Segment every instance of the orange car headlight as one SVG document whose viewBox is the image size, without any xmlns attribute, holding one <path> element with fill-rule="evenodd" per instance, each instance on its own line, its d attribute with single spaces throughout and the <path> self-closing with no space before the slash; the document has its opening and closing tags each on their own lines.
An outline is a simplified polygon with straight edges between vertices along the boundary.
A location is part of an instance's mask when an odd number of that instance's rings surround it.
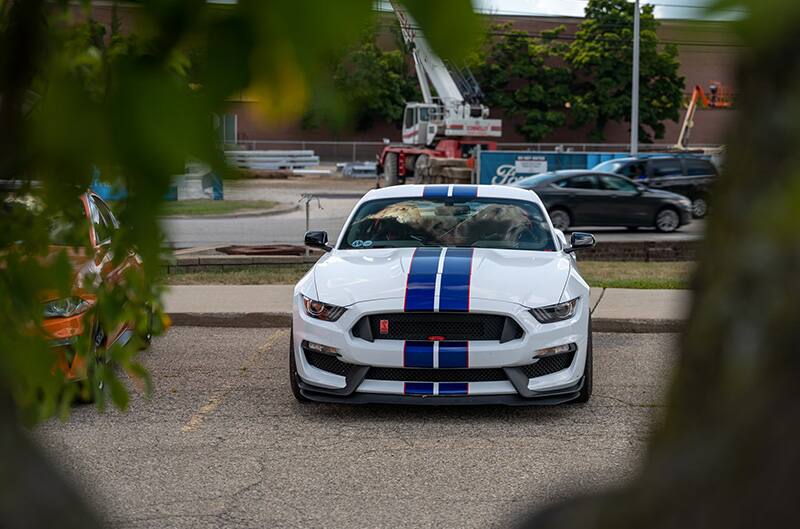
<svg viewBox="0 0 800 529">
<path fill-rule="evenodd" d="M 44 304 L 44 318 L 65 317 L 70 317 L 83 312 L 89 308 L 90 304 L 85 300 L 79 297 L 74 296 L 70 297 L 64 298 L 49 301 Z"/>
</svg>

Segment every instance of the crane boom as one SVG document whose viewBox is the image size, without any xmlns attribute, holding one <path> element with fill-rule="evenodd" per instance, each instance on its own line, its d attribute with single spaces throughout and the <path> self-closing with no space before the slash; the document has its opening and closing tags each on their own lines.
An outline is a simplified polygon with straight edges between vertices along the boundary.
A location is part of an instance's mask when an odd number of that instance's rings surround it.
<svg viewBox="0 0 800 529">
<path fill-rule="evenodd" d="M 480 102 L 480 89 L 469 71 L 452 71 L 448 66 L 430 47 L 425 37 L 410 14 L 395 0 L 389 1 L 398 20 L 404 41 L 412 56 L 422 95 L 423 102 L 407 102 L 403 121 L 403 142 L 407 144 L 429 145 L 444 138 L 475 137 L 501 137 L 502 127 L 500 120 L 489 118 L 489 109 Z"/>
<path fill-rule="evenodd" d="M 399 21 L 403 38 L 413 56 L 418 78 L 423 95 L 423 100 L 427 103 L 434 103 L 429 86 L 433 85 L 437 95 L 443 103 L 458 104 L 464 102 L 464 97 L 458 87 L 444 62 L 431 50 L 427 41 L 414 20 L 396 0 L 390 2 Z"/>
</svg>

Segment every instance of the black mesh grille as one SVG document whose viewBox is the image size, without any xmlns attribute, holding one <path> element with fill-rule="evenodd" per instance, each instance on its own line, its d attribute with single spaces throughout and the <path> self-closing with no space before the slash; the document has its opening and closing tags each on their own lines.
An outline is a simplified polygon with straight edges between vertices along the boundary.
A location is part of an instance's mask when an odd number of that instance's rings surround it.
<svg viewBox="0 0 800 529">
<path fill-rule="evenodd" d="M 535 378 L 554 373 L 568 368 L 571 364 L 575 354 L 574 352 L 565 353 L 541 358 L 538 362 L 520 367 L 528 378 Z"/>
<path fill-rule="evenodd" d="M 390 368 L 380 367 L 372 367 L 368 372 L 365 378 L 376 380 L 389 380 L 413 382 L 474 382 L 505 381 L 507 378 L 502 368 L 449 369 Z"/>
<path fill-rule="evenodd" d="M 304 349 L 304 353 L 309 364 L 322 370 L 346 377 L 355 366 L 341 361 L 333 355 L 325 354 Z"/>
<path fill-rule="evenodd" d="M 511 327 L 509 339 L 514 339 L 522 337 L 522 330 L 514 320 L 501 315 L 466 313 L 393 313 L 366 316 L 373 339 L 404 340 L 428 340 L 430 336 L 440 336 L 449 341 L 462 341 L 501 340 L 506 320 Z M 385 320 L 389 331 L 381 334 L 381 320 Z M 353 332 L 357 336 L 361 335 L 360 326 L 356 325 Z"/>
</svg>

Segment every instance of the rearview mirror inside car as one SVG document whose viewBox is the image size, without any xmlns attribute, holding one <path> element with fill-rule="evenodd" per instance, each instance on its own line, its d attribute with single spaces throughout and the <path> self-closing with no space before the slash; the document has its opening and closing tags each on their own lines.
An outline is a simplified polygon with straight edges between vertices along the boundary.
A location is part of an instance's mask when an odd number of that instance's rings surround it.
<svg viewBox="0 0 800 529">
<path fill-rule="evenodd" d="M 571 234 L 570 243 L 570 247 L 563 249 L 567 253 L 571 253 L 577 250 L 594 247 L 596 244 L 596 240 L 592 234 L 584 232 L 575 232 Z"/>
<path fill-rule="evenodd" d="M 321 249 L 327 252 L 331 251 L 332 247 L 328 246 L 328 237 L 327 232 L 323 231 L 309 231 L 305 233 L 304 241 L 305 245 L 309 247 Z"/>
</svg>

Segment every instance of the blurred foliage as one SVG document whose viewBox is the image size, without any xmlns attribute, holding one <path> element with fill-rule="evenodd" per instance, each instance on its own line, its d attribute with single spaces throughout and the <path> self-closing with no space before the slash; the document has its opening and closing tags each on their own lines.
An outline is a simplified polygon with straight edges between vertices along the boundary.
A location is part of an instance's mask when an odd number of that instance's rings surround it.
<svg viewBox="0 0 800 529">
<path fill-rule="evenodd" d="M 489 39 L 485 53 L 473 60 L 474 73 L 486 97 L 486 103 L 493 109 L 500 109 L 509 118 L 514 118 L 516 130 L 529 141 L 539 141 L 566 124 L 567 106 L 572 98 L 572 83 L 571 73 L 561 60 L 568 46 L 557 39 L 564 30 L 563 26 L 542 33 L 541 38 L 532 37 L 526 32 L 513 29 L 510 24 L 495 26 L 492 31 L 502 37 Z"/>
<path fill-rule="evenodd" d="M 146 371 L 136 359 L 153 310 L 156 332 L 164 327 L 160 284 L 163 235 L 157 219 L 173 175 L 182 173 L 188 160 L 205 162 L 215 170 L 226 172 L 213 127 L 213 114 L 224 110 L 228 98 L 246 93 L 256 97 L 264 119 L 275 121 L 296 120 L 310 107 L 329 109 L 343 108 L 336 82 L 343 83 L 353 103 L 393 116 L 392 111 L 375 104 L 378 98 L 404 98 L 390 82 L 399 75 L 401 57 L 360 43 L 361 32 L 375 17 L 372 0 L 344 2 L 242 0 L 232 5 L 210 5 L 201 0 L 144 0 L 138 2 L 137 25 L 132 34 L 122 35 L 118 18 L 107 27 L 91 20 L 91 3 L 46 2 L 42 0 L 10 0 L 0 3 L 0 181 L 21 180 L 16 197 L 36 196 L 43 209 L 36 212 L 2 202 L 0 245 L 0 395 L 10 394 L 22 418 L 31 424 L 57 414 L 65 417 L 74 398 L 95 399 L 101 408 L 109 397 L 120 409 L 127 405 L 128 393 L 120 377 L 123 372 L 149 386 Z M 74 347 L 90 368 L 83 382 L 66 381 L 42 326 L 44 292 L 67 298 L 76 292 L 95 300 L 90 316 L 107 334 L 124 322 L 136 322 L 136 335 L 127 346 L 95 350 L 90 328 Z M 127 195 L 114 206 L 121 225 L 108 248 L 93 248 L 88 239 L 88 223 L 67 223 L 72 247 L 52 248 L 48 243 L 52 224 L 77 208 L 95 173 L 125 189 Z M 461 60 L 471 45 L 477 24 L 469 0 L 450 0 L 433 3 L 408 0 L 407 5 L 442 56 Z M 70 261 L 78 255 L 99 262 L 105 255 L 117 266 L 134 251 L 143 259 L 143 273 L 128 273 L 121 283 L 102 283 L 91 273 L 76 273 Z M 380 77 L 387 93 L 379 97 L 364 96 L 362 86 Z M 331 75 L 330 64 L 350 50 L 354 55 L 337 75 Z M 377 60 L 383 70 L 369 73 L 364 65 L 368 58 Z"/>
<path fill-rule="evenodd" d="M 363 32 L 360 41 L 349 48 L 331 66 L 331 75 L 336 93 L 344 103 L 332 112 L 321 109 L 313 109 L 303 118 L 303 125 L 309 129 L 324 124 L 333 129 L 337 128 L 350 121 L 357 130 L 365 130 L 373 126 L 378 121 L 390 123 L 398 127 L 401 124 L 406 101 L 413 101 L 421 98 L 416 77 L 402 49 L 384 50 L 378 45 L 375 27 L 371 26 Z"/>
<path fill-rule="evenodd" d="M 593 140 L 602 140 L 604 126 L 611 121 L 630 122 L 634 4 L 625 0 L 589 0 L 585 10 L 585 20 L 580 24 L 574 40 L 565 54 L 565 60 L 572 70 L 575 80 L 575 95 L 571 111 L 576 126 L 591 124 Z M 663 138 L 665 130 L 663 120 L 678 121 L 683 102 L 684 78 L 678 74 L 679 66 L 677 47 L 670 44 L 661 46 L 656 31 L 659 25 L 653 14 L 654 6 L 645 4 L 641 6 L 640 27 L 640 141 L 649 142 L 656 138 Z"/>
</svg>

